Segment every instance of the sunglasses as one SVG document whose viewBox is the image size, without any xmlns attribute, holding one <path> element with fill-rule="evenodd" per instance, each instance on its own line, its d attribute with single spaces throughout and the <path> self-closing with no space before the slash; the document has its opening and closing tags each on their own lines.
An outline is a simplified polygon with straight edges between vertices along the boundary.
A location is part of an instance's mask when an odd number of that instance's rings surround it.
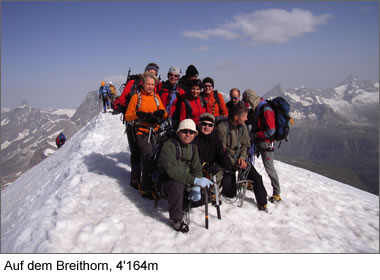
<svg viewBox="0 0 380 280">
<path fill-rule="evenodd" d="M 184 129 L 180 131 L 184 134 L 187 134 L 194 135 L 196 132 L 192 130 Z"/>
<path fill-rule="evenodd" d="M 240 97 L 232 97 L 233 100 L 236 100 Z"/>
<path fill-rule="evenodd" d="M 214 124 L 212 123 L 201 122 L 200 125 L 203 126 L 214 127 Z"/>
<path fill-rule="evenodd" d="M 179 76 L 180 75 L 173 74 L 169 74 L 169 77 L 174 77 L 178 78 Z"/>
<path fill-rule="evenodd" d="M 210 87 L 214 87 L 211 85 L 203 85 L 204 88 Z"/>
</svg>

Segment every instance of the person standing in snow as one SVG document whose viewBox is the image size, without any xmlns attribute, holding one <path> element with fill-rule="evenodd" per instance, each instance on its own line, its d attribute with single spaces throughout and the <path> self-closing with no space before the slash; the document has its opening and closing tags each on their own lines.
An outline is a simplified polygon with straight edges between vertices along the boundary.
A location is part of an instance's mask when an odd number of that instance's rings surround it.
<svg viewBox="0 0 380 280">
<path fill-rule="evenodd" d="M 177 231 L 185 233 L 189 231 L 189 226 L 183 220 L 183 215 L 184 203 L 187 199 L 185 195 L 187 187 L 195 186 L 190 193 L 190 199 L 198 202 L 201 198 L 201 192 L 200 188 L 205 188 L 214 184 L 210 180 L 202 176 L 201 164 L 196 146 L 191 144 L 198 133 L 194 121 L 190 119 L 185 119 L 179 123 L 176 137 L 163 142 L 157 165 L 157 169 L 164 177 L 162 181 L 163 189 L 168 198 L 169 210 L 169 216 L 172 227 Z"/>
<path fill-rule="evenodd" d="M 142 158 L 142 182 L 140 186 L 140 192 L 143 197 L 153 199 L 153 184 L 152 179 L 148 172 L 149 157 L 152 151 L 154 145 L 159 139 L 159 135 L 155 133 L 159 131 L 159 124 L 162 119 L 166 119 L 168 115 L 163 105 L 159 96 L 155 92 L 156 85 L 158 81 L 157 77 L 153 74 L 146 71 L 141 77 L 142 81 L 142 89 L 131 97 L 127 110 L 125 114 L 125 118 L 134 129 L 134 136 Z"/>
<path fill-rule="evenodd" d="M 63 133 L 62 131 L 56 138 L 56 144 L 58 149 L 65 144 L 66 140 L 66 138 L 64 134 Z"/>
<path fill-rule="evenodd" d="M 227 120 L 223 121 L 217 125 L 216 129 L 223 145 L 224 150 L 230 160 L 232 165 L 237 169 L 246 169 L 249 163 L 247 163 L 248 154 L 248 150 L 250 146 L 250 140 L 247 127 L 246 128 L 245 121 L 247 120 L 248 108 L 243 104 L 239 103 L 231 108 L 229 116 Z M 263 183 L 262 177 L 252 165 L 247 179 L 253 181 L 254 183 L 253 191 L 255 195 L 259 211 L 267 211 L 267 193 Z M 228 197 L 232 197 L 236 196 L 236 185 L 235 188 L 230 188 L 228 191 L 224 189 L 222 190 L 222 194 Z"/>
<path fill-rule="evenodd" d="M 106 111 L 107 107 L 109 107 L 109 103 L 108 96 L 110 93 L 109 87 L 105 85 L 105 83 L 103 80 L 99 89 L 99 99 L 102 99 L 103 103 L 104 114 Z"/>
<path fill-rule="evenodd" d="M 202 113 L 206 112 L 206 107 L 205 100 L 200 95 L 202 82 L 198 79 L 194 80 L 192 80 L 190 84 L 190 95 L 186 94 L 182 99 L 179 112 L 180 118 L 181 121 L 185 119 L 192 119 L 197 125 L 199 122 L 199 118 Z"/>
<path fill-rule="evenodd" d="M 194 80 L 198 79 L 199 73 L 197 69 L 194 65 L 189 65 L 186 71 L 185 75 L 180 78 L 179 83 L 180 87 L 184 89 L 186 94 L 188 95 L 192 94 L 190 93 L 191 85 L 191 81 Z"/>
<path fill-rule="evenodd" d="M 229 100 L 226 104 L 228 110 L 230 110 L 231 107 L 241 102 L 242 104 L 242 101 L 240 99 L 240 90 L 237 88 L 232 88 L 230 91 L 230 102 Z"/>
<path fill-rule="evenodd" d="M 168 118 L 172 121 L 172 124 L 175 129 L 179 127 L 178 126 L 179 120 L 177 110 L 177 105 L 180 104 L 179 100 L 185 93 L 184 89 L 181 88 L 178 83 L 180 75 L 180 68 L 176 66 L 171 66 L 169 69 L 167 76 L 168 76 L 168 80 L 164 82 L 160 82 L 158 86 L 158 93 L 168 114 Z"/>
<path fill-rule="evenodd" d="M 117 95 L 117 91 L 115 86 L 113 84 L 111 80 L 109 83 L 109 98 L 110 102 L 109 107 L 112 108 L 113 108 L 113 104 L 116 96 Z"/>
<path fill-rule="evenodd" d="M 130 151 L 131 173 L 131 183 L 130 181 L 131 186 L 137 189 L 141 184 L 141 155 L 140 150 L 137 144 L 135 135 L 136 133 L 135 126 L 126 123 L 126 132 Z M 118 101 L 119 102 L 122 114 L 124 115 L 126 111 L 131 98 L 131 97 L 141 90 L 142 86 L 142 82 L 141 75 L 134 75 L 137 77 L 128 81 Z M 157 77 L 159 69 L 159 66 L 155 63 L 148 63 L 144 69 L 144 73 L 148 72 L 152 74 Z"/>
<path fill-rule="evenodd" d="M 271 181 L 271 184 L 273 188 L 273 193 L 269 200 L 272 203 L 277 203 L 281 201 L 280 193 L 281 191 L 279 179 L 274 164 L 274 141 L 273 137 L 276 130 L 275 117 L 274 112 L 270 105 L 257 95 L 255 91 L 251 89 L 246 89 L 243 94 L 243 101 L 249 104 L 250 108 L 250 116 L 247 122 L 251 127 L 250 136 L 252 145 L 253 143 L 260 154 L 266 171 Z"/>
<path fill-rule="evenodd" d="M 201 94 L 204 99 L 205 99 L 206 103 L 206 112 L 208 112 L 215 116 L 216 118 L 217 123 L 221 120 L 225 119 L 228 115 L 228 110 L 225 103 L 224 99 L 221 93 L 215 90 L 214 92 L 214 82 L 212 78 L 208 77 L 207 77 L 202 80 L 202 84 L 203 90 Z"/>
</svg>

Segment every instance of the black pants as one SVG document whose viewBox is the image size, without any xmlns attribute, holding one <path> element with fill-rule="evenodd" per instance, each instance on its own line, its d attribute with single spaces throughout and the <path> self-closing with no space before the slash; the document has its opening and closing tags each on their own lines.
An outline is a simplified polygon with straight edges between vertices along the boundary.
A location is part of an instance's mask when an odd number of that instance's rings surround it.
<svg viewBox="0 0 380 280">
<path fill-rule="evenodd" d="M 254 167 L 255 166 L 252 166 L 248 175 L 247 179 L 253 181 L 254 187 L 253 185 L 253 190 L 255 195 L 258 206 L 262 206 L 266 204 L 267 204 L 267 193 L 263 183 L 262 176 L 258 173 Z M 223 187 L 222 194 L 227 197 L 231 198 L 236 196 L 236 184 L 235 175 L 231 172 L 225 172 L 223 178 L 222 183 Z"/>
<path fill-rule="evenodd" d="M 131 174 L 131 181 L 134 180 L 141 180 L 141 155 L 140 150 L 137 144 L 136 138 L 135 131 L 134 127 L 132 125 L 128 125 L 127 128 L 127 135 L 130 151 Z"/>
<path fill-rule="evenodd" d="M 252 180 L 254 183 L 253 189 L 256 199 L 258 206 L 262 206 L 266 204 L 267 204 L 267 193 L 263 183 L 262 176 L 258 173 L 254 167 L 255 166 L 252 166 L 248 175 L 248 180 Z"/>
<path fill-rule="evenodd" d="M 149 159 L 152 152 L 154 143 L 159 140 L 157 135 L 153 133 L 151 135 L 150 143 L 148 143 L 149 134 L 137 134 L 136 136 L 136 140 L 139 150 L 141 154 L 142 162 L 142 175 L 141 190 L 146 192 L 153 191 L 153 183 L 151 174 L 149 174 Z"/>
<path fill-rule="evenodd" d="M 224 196 L 232 198 L 236 196 L 237 192 L 236 187 L 235 173 L 234 175 L 232 172 L 224 172 L 222 181 L 221 185 L 223 186 L 222 193 Z"/>
</svg>

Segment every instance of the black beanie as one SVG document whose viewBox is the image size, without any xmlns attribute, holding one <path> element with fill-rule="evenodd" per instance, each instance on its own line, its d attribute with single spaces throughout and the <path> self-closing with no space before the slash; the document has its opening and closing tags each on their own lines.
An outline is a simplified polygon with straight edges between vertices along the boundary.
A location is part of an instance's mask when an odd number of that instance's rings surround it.
<svg viewBox="0 0 380 280">
<path fill-rule="evenodd" d="M 212 78 L 208 77 L 207 77 L 205 78 L 204 78 L 202 82 L 202 86 L 204 86 L 205 83 L 210 83 L 214 88 L 214 82 Z"/>
<path fill-rule="evenodd" d="M 193 65 L 189 65 L 186 71 L 186 76 L 188 77 L 192 77 L 198 75 L 199 75 L 199 73 L 195 66 Z"/>
</svg>

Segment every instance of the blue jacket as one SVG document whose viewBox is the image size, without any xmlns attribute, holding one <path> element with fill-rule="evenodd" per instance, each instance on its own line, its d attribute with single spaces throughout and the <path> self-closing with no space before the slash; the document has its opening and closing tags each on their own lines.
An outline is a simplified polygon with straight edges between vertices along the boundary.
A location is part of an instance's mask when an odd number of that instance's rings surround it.
<svg viewBox="0 0 380 280">
<path fill-rule="evenodd" d="M 99 89 L 99 97 L 104 97 L 108 95 L 109 92 L 110 94 L 110 90 L 108 86 L 101 86 Z"/>
</svg>

